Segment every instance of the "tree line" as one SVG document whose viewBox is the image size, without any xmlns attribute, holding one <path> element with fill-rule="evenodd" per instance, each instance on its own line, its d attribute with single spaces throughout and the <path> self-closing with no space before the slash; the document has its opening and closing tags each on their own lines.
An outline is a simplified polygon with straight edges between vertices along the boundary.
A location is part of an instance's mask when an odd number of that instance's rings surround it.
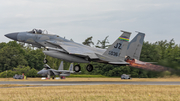
<svg viewBox="0 0 180 101">
<path fill-rule="evenodd" d="M 3 43 L 5 42 L 0 43 L 0 77 L 5 77 L 6 71 L 9 72 L 7 76 L 12 77 L 12 75 L 25 73 L 25 75 L 33 77 L 37 77 L 37 71 L 41 70 L 42 69 L 44 64 L 43 61 L 45 56 L 43 52 L 42 53 L 43 49 L 41 49 L 35 48 L 28 44 L 26 45 L 19 43 L 15 41 L 11 41 L 7 43 Z M 142 61 L 151 62 L 155 62 L 159 65 L 165 66 L 173 69 L 176 71 L 180 71 L 180 47 L 177 43 L 176 45 L 173 39 L 169 41 L 166 40 L 158 41 L 154 43 L 146 42 L 144 42 L 142 49 L 140 60 Z M 149 71 L 135 68 L 128 66 L 121 66 L 105 64 L 101 63 L 92 62 L 90 63 L 94 66 L 94 70 L 91 72 L 86 71 L 86 65 L 88 64 L 82 63 L 80 64 L 82 68 L 81 69 L 81 74 L 86 74 L 103 75 L 113 77 L 119 77 L 123 74 L 130 74 L 132 78 L 133 77 L 141 77 L 145 78 L 150 77 L 150 78 L 155 77 L 167 76 L 180 74 L 179 72 L 168 72 L 170 71 L 161 72 Z M 57 70 L 61 61 L 60 59 L 49 57 L 51 56 L 46 56 L 48 60 L 48 65 L 52 68 Z M 109 45 L 108 36 L 103 40 L 98 40 L 97 44 L 94 47 L 106 49 Z M 82 44 L 90 46 L 94 45 L 94 42 L 92 42 L 92 36 L 85 39 L 85 40 Z M 70 64 L 69 62 L 64 61 L 64 69 L 68 69 Z"/>
</svg>

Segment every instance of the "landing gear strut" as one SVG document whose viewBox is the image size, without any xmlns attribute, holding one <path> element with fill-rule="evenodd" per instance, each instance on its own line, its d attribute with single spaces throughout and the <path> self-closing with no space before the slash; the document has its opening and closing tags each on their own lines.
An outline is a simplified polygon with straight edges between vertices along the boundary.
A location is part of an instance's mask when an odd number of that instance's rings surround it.
<svg viewBox="0 0 180 101">
<path fill-rule="evenodd" d="M 93 70 L 93 66 L 90 64 L 88 64 L 86 68 L 88 72 L 91 72 Z"/>
<path fill-rule="evenodd" d="M 75 65 L 74 67 L 74 71 L 77 72 L 79 72 L 81 69 L 80 65 Z"/>
<path fill-rule="evenodd" d="M 50 79 L 51 74 L 49 70 L 47 74 L 47 79 Z"/>
<path fill-rule="evenodd" d="M 47 78 L 48 79 L 50 79 L 50 75 L 48 73 Z"/>
<path fill-rule="evenodd" d="M 53 75 L 52 79 L 56 78 L 55 77 L 55 75 Z"/>
<path fill-rule="evenodd" d="M 47 59 L 44 59 L 44 60 L 45 65 L 48 61 Z"/>
<path fill-rule="evenodd" d="M 44 54 L 45 55 L 44 62 L 45 64 L 49 61 L 46 59 L 46 55 Z"/>
</svg>

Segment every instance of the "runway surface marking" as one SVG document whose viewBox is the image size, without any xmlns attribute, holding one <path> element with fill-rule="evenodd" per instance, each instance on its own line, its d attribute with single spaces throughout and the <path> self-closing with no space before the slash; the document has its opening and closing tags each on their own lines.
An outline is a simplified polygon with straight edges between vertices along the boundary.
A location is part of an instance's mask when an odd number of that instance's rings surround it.
<svg viewBox="0 0 180 101">
<path fill-rule="evenodd" d="M 38 85 L 49 86 L 68 85 L 101 85 L 114 84 L 123 85 L 121 84 L 137 85 L 180 85 L 180 82 L 168 82 L 170 81 L 166 82 L 167 81 L 163 82 L 157 82 L 149 81 L 151 82 L 142 81 L 144 82 L 134 81 L 109 81 L 111 82 L 105 81 L 0 81 L 0 84 L 17 84 L 32 85 Z"/>
</svg>

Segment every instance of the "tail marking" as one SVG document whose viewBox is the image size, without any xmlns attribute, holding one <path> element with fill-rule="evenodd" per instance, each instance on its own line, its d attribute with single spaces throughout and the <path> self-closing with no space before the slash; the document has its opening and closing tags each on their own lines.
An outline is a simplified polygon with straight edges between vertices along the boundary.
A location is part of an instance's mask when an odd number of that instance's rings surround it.
<svg viewBox="0 0 180 101">
<path fill-rule="evenodd" d="M 119 37 L 120 40 L 129 41 L 129 38 L 122 36 Z"/>
</svg>

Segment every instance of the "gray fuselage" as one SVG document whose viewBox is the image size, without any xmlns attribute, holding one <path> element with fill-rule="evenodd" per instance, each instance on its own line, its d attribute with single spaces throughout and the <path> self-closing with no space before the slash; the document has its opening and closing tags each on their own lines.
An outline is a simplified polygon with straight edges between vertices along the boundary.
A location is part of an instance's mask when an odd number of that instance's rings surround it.
<svg viewBox="0 0 180 101">
<path fill-rule="evenodd" d="M 48 48 L 47 50 L 43 51 L 45 54 L 55 58 L 57 58 L 71 62 L 84 63 L 89 63 L 91 61 L 99 61 L 98 57 L 94 54 L 96 53 L 101 54 L 105 52 L 106 50 L 107 49 L 103 49 L 95 48 L 84 45 L 68 40 L 57 35 L 48 34 L 40 33 L 34 33 L 31 31 L 29 32 L 22 32 L 6 34 L 5 36 L 12 39 L 17 41 L 26 43 L 31 44 L 32 44 L 33 48 L 34 47 L 42 48 L 40 47 Z M 86 49 L 85 51 L 87 55 L 75 54 L 71 54 L 69 53 L 61 47 L 62 46 L 57 43 L 62 43 L 60 42 L 65 42 L 66 44 L 78 47 L 80 49 Z M 82 50 L 77 50 L 82 52 L 84 51 Z M 91 56 L 91 58 L 88 57 Z"/>
</svg>

